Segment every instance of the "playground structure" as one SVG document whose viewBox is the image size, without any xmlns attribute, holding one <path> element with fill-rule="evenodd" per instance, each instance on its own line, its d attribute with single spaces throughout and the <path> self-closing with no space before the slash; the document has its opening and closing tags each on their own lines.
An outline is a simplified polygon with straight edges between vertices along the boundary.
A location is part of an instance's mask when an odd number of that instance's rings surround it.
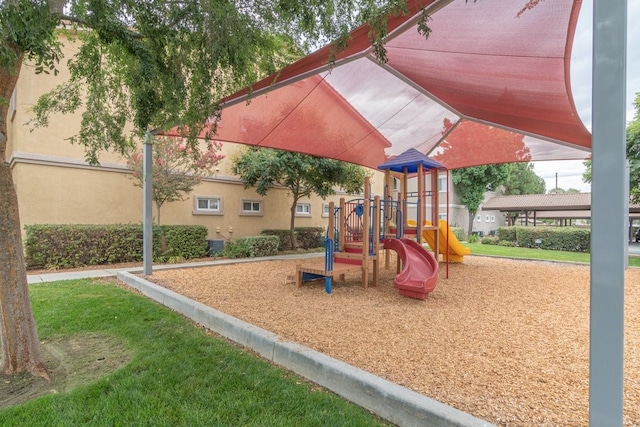
<svg viewBox="0 0 640 427">
<path fill-rule="evenodd" d="M 368 287 L 370 279 L 374 287 L 378 283 L 381 254 L 385 259 L 385 268 L 390 269 L 390 249 L 398 253 L 396 269 L 398 273 L 393 283 L 401 295 L 422 300 L 436 287 L 438 271 L 438 253 L 443 254 L 448 269 L 448 262 L 461 262 L 468 249 L 462 246 L 451 232 L 445 219 L 438 221 L 438 210 L 431 208 L 431 221 L 426 219 L 426 196 L 431 197 L 431 206 L 438 207 L 437 173 L 424 173 L 445 169 L 439 164 L 412 149 L 378 167 L 385 170 L 384 199 L 377 196 L 371 198 L 370 180 L 365 181 L 364 198 L 347 201 L 342 198 L 338 207 L 332 202 L 329 206 L 329 221 L 326 241 L 324 262 L 297 266 L 296 285 L 301 286 L 303 281 L 324 278 L 326 292 L 331 293 L 334 276 L 344 280 L 344 274 L 361 271 L 363 287 Z M 410 174 L 416 174 L 418 181 L 418 190 L 415 194 L 407 192 L 407 182 Z M 417 221 L 407 219 L 410 196 L 415 198 Z M 395 177 L 400 175 L 401 189 L 395 201 L 390 191 Z M 431 191 L 425 191 L 425 178 L 431 174 Z M 421 244 L 423 239 L 429 244 L 434 253 L 427 252 Z"/>
<path fill-rule="evenodd" d="M 390 190 L 393 177 L 399 177 L 400 187 L 397 198 L 402 211 L 406 213 L 397 223 L 400 230 L 397 235 L 404 237 L 412 237 L 419 243 L 427 243 L 437 258 L 445 261 L 448 275 L 448 266 L 450 262 L 463 262 L 464 256 L 470 254 L 470 249 L 462 245 L 451 230 L 447 220 L 439 217 L 439 207 L 438 171 L 448 172 L 445 167 L 414 149 L 409 149 L 395 158 L 378 167 L 385 170 L 385 200 L 392 200 Z M 411 176 L 415 176 L 417 183 L 417 191 L 408 192 L 408 181 Z M 409 219 L 409 206 L 415 207 L 415 219 Z M 449 218 L 448 205 L 449 188 L 447 187 L 445 192 L 447 196 L 446 204 L 447 208 L 445 217 Z M 429 200 L 431 208 L 427 216 L 427 200 Z M 430 180 L 430 188 L 428 191 L 426 182 Z M 415 202 L 409 201 L 415 198 Z"/>
<path fill-rule="evenodd" d="M 381 245 L 381 239 L 378 233 L 372 234 L 372 224 L 380 224 L 380 197 L 376 196 L 372 201 L 370 194 L 370 185 L 368 177 L 365 181 L 364 198 L 347 201 L 341 197 L 338 209 L 332 201 L 329 205 L 329 221 L 325 246 L 325 262 L 297 266 L 296 284 L 300 287 L 303 281 L 325 277 L 325 291 L 331 294 L 333 278 L 337 276 L 344 280 L 344 274 L 361 271 L 363 287 L 368 287 L 370 266 L 372 265 L 372 285 L 377 285 L 379 269 L 378 261 Z"/>
</svg>

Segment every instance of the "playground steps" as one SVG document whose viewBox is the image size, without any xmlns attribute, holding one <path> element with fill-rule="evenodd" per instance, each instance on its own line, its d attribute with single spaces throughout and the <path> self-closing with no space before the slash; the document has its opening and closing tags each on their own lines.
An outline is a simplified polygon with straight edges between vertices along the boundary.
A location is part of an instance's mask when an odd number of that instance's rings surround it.
<svg viewBox="0 0 640 427">
<path fill-rule="evenodd" d="M 362 272 L 362 266 L 353 264 L 337 262 L 334 263 L 334 267 L 332 271 L 325 270 L 325 265 L 323 261 L 315 264 L 301 265 L 297 265 L 296 283 L 297 287 L 301 286 L 303 281 L 328 277 L 340 276 L 348 273 L 357 272 Z"/>
<path fill-rule="evenodd" d="M 349 253 L 358 254 L 362 255 L 362 242 L 350 242 L 344 244 L 344 251 Z"/>
</svg>

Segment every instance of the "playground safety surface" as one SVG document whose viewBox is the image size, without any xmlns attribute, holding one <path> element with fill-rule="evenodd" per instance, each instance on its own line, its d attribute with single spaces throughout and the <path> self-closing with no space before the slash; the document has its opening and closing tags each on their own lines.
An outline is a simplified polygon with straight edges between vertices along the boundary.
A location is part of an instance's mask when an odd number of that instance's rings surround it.
<svg viewBox="0 0 640 427">
<path fill-rule="evenodd" d="M 324 280 L 312 281 L 297 289 L 294 279 L 297 261 L 273 261 L 172 270 L 157 271 L 149 278 L 156 283 L 228 314 L 353 365 L 483 419 L 502 426 L 588 426 L 589 284 L 589 266 L 535 261 L 522 261 L 472 256 L 462 264 L 451 264 L 447 280 L 442 262 L 438 286 L 424 301 L 401 297 L 393 287 L 394 270 L 381 270 L 379 286 L 362 288 L 359 274 L 348 274 L 345 283 L 336 282 L 332 294 L 324 293 Z M 625 426 L 640 426 L 640 310 L 640 269 L 631 269 L 626 272 L 625 349 Z"/>
</svg>

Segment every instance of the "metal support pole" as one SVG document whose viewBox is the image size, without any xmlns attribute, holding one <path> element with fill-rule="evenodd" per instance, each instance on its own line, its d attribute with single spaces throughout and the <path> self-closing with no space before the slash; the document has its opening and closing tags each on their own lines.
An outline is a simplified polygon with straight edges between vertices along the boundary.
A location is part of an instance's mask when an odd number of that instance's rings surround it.
<svg viewBox="0 0 640 427">
<path fill-rule="evenodd" d="M 153 234 L 152 224 L 153 220 L 152 213 L 152 191 L 153 187 L 152 178 L 152 145 L 150 139 L 150 134 L 148 131 L 145 135 L 143 150 L 143 237 L 143 275 L 152 275 L 152 262 L 153 254 L 152 250 L 153 242 Z"/>
<path fill-rule="evenodd" d="M 593 23 L 592 150 L 592 213 L 591 246 L 590 329 L 590 360 L 589 411 L 590 426 L 623 426 L 624 277 L 626 236 L 624 224 L 628 211 L 628 197 L 625 166 L 626 23 L 627 19 L 627 1 L 594 0 Z"/>
</svg>

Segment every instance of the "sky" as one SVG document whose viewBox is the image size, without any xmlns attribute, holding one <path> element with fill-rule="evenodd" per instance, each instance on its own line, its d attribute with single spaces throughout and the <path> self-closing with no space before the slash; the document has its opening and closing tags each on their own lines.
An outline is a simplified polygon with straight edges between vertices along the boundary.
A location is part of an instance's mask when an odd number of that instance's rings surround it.
<svg viewBox="0 0 640 427">
<path fill-rule="evenodd" d="M 591 129 L 591 73 L 592 51 L 592 26 L 593 0 L 583 0 L 573 46 L 571 64 L 571 79 L 574 101 L 579 114 L 587 128 Z M 640 22 L 631 18 L 640 16 L 640 0 L 627 0 L 627 15 L 628 19 L 627 30 L 627 81 L 626 86 L 627 121 L 633 120 L 634 110 L 632 103 L 635 98 L 635 93 L 640 92 L 640 27 Z M 534 172 L 544 179 L 547 191 L 556 187 L 556 173 L 557 175 L 557 186 L 564 189 L 574 188 L 584 192 L 591 192 L 590 184 L 582 182 L 582 175 L 585 169 L 581 161 L 556 161 L 534 162 Z"/>
</svg>

